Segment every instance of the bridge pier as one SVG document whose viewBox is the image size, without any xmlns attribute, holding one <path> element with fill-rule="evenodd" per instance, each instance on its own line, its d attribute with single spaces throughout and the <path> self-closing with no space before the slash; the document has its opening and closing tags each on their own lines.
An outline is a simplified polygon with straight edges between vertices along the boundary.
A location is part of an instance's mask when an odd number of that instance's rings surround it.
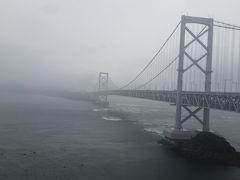
<svg viewBox="0 0 240 180">
<path fill-rule="evenodd" d="M 203 108 L 203 119 L 202 121 L 196 114 L 198 112 L 202 109 L 201 107 L 199 107 L 193 111 L 189 107 L 183 103 L 183 79 L 184 73 L 190 69 L 194 66 L 198 67 L 198 68 L 205 76 L 205 87 L 204 92 L 209 93 L 211 92 L 211 84 L 212 62 L 212 57 L 213 35 L 213 19 L 207 18 L 203 18 L 186 16 L 182 16 L 181 22 L 180 41 L 179 57 L 178 72 L 177 91 L 176 108 L 176 112 L 175 127 L 171 134 L 167 133 L 167 136 L 174 138 L 179 138 L 179 133 L 186 134 L 180 138 L 190 138 L 194 133 L 184 132 L 182 126 L 182 124 L 192 117 L 194 117 L 202 126 L 202 131 L 210 131 L 209 123 L 210 113 L 210 108 Z M 197 42 L 205 50 L 205 54 L 199 58 L 194 57 L 186 51 L 190 47 L 191 47 L 194 42 Z M 197 35 L 187 27 L 187 24 L 200 24 L 205 26 L 201 32 Z M 186 44 L 185 39 L 186 32 L 192 36 L 193 40 Z M 190 66 L 186 67 L 184 65 L 184 61 L 187 57 L 192 63 Z M 188 116 L 182 119 L 182 108 L 189 112 Z M 206 59 L 206 65 L 203 69 L 198 63 Z M 203 41 L 199 38 L 206 34 L 207 34 L 207 42 Z"/>
<path fill-rule="evenodd" d="M 109 77 L 107 72 L 100 72 L 99 75 L 99 92 L 98 97 L 97 104 L 103 107 L 105 107 L 109 105 L 107 94 L 103 94 L 100 92 L 105 91 L 109 90 L 108 89 L 108 79 Z"/>
<path fill-rule="evenodd" d="M 210 129 L 210 123 L 209 125 L 210 117 L 210 109 L 208 108 L 204 108 L 203 124 L 203 131 L 209 131 Z"/>
</svg>

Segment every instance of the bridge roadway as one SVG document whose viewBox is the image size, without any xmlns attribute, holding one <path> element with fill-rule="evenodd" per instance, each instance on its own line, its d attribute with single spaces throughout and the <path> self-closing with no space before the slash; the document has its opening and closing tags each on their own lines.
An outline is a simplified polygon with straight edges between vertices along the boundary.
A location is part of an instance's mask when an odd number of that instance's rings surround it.
<svg viewBox="0 0 240 180">
<path fill-rule="evenodd" d="M 236 112 L 240 113 L 240 93 L 211 92 L 209 93 L 201 92 L 183 91 L 182 94 L 182 99 L 183 105 L 188 106 L 194 106 L 204 108 L 208 108 L 220 110 Z M 126 96 L 154 100 L 168 102 L 172 103 L 176 103 L 177 91 L 149 90 L 109 90 L 107 91 L 102 91 L 98 92 L 99 94 L 104 95 L 111 95 Z"/>
</svg>

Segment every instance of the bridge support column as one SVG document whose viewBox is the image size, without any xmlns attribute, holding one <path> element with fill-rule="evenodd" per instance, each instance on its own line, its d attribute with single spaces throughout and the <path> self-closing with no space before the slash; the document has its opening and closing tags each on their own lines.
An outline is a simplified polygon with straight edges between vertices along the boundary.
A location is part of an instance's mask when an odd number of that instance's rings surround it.
<svg viewBox="0 0 240 180">
<path fill-rule="evenodd" d="M 185 18 L 183 15 L 181 22 L 180 40 L 180 46 L 179 57 L 178 74 L 177 91 L 176 108 L 176 112 L 175 129 L 177 130 L 181 130 L 182 128 L 181 118 L 182 114 L 182 98 L 183 82 L 183 78 L 184 68 L 183 70 L 184 62 L 184 58 L 185 34 L 185 27 L 186 25 Z"/>
<path fill-rule="evenodd" d="M 212 57 L 213 35 L 213 19 L 207 18 L 192 17 L 186 16 L 182 16 L 181 22 L 180 47 L 179 53 L 178 76 L 177 92 L 176 105 L 176 113 L 175 126 L 175 130 L 182 131 L 182 124 L 192 116 L 196 118 L 197 120 L 201 122 L 203 131 L 209 131 L 210 127 L 209 126 L 210 108 L 205 103 L 203 110 L 203 122 L 196 116 L 196 112 L 191 112 L 190 109 L 185 106 L 183 98 L 183 81 L 184 73 L 190 69 L 194 66 L 198 67 L 199 70 L 204 73 L 205 77 L 205 87 L 204 91 L 207 93 L 211 91 L 211 83 L 212 61 Z M 201 57 L 197 58 L 190 54 L 186 50 L 195 42 L 199 44 L 205 51 L 205 52 Z M 187 25 L 189 24 L 199 24 L 205 26 L 201 32 L 196 35 Z M 190 116 L 188 118 L 182 119 L 182 107 L 190 112 Z M 186 32 L 194 39 L 186 44 L 185 39 Z M 186 67 L 184 65 L 184 61 L 187 57 L 192 63 L 190 66 Z M 198 63 L 203 60 L 206 60 L 206 67 L 202 68 Z M 205 35 L 207 35 L 207 42 L 205 42 L 200 38 Z M 198 108 L 197 111 L 198 112 L 201 108 Z"/>
<path fill-rule="evenodd" d="M 211 92 L 211 83 L 212 65 L 212 57 L 213 39 L 213 21 L 212 19 L 208 27 L 209 28 L 208 33 L 207 51 L 206 71 L 205 74 L 205 92 Z M 203 131 L 209 131 L 210 129 L 209 121 L 210 119 L 210 108 L 204 108 L 203 123 Z"/>
<path fill-rule="evenodd" d="M 108 73 L 106 72 L 100 72 L 99 75 L 99 90 L 98 101 L 97 103 L 101 106 L 108 106 L 109 104 L 108 100 L 107 95 L 100 93 L 103 91 L 107 91 L 108 89 Z"/>
</svg>

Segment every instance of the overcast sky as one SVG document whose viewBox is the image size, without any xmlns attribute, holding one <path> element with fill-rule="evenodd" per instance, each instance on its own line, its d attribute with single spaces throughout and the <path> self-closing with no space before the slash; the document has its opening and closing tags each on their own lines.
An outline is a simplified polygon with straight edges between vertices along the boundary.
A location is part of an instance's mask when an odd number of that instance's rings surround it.
<svg viewBox="0 0 240 180">
<path fill-rule="evenodd" d="M 86 88 L 91 89 L 96 82 L 98 71 L 104 71 L 109 72 L 112 79 L 117 82 L 123 83 L 131 78 L 146 64 L 161 45 L 171 31 L 180 20 L 181 15 L 185 14 L 195 16 L 212 17 L 219 20 L 239 25 L 240 21 L 240 0 L 127 0 L 0 0 L 0 85 L 12 84 L 27 85 L 25 86 L 53 87 L 72 90 L 76 90 Z"/>
</svg>

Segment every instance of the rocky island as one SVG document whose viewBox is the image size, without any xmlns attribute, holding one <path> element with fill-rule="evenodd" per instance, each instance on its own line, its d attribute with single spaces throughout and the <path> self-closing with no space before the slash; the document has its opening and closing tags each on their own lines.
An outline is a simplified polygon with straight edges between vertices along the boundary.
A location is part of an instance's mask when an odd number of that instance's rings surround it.
<svg viewBox="0 0 240 180">
<path fill-rule="evenodd" d="M 240 167 L 240 152 L 237 152 L 235 148 L 230 145 L 230 144 L 225 138 L 215 134 L 211 132 L 200 132 L 195 136 L 189 140 L 173 140 L 166 137 L 162 137 L 157 143 L 161 144 L 178 153 L 183 157 L 197 161 L 227 165 L 236 166 Z"/>
</svg>

